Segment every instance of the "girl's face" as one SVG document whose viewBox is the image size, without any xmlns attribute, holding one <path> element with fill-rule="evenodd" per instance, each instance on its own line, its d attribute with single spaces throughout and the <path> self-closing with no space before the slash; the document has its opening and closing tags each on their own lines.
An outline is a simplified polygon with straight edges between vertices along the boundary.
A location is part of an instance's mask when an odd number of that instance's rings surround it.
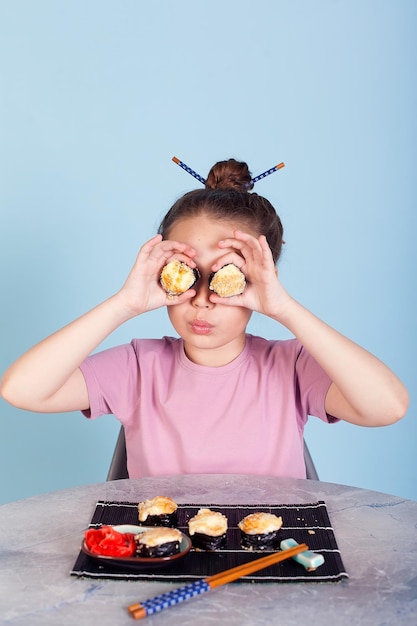
<svg viewBox="0 0 417 626">
<path fill-rule="evenodd" d="M 208 297 L 213 293 L 208 286 L 213 264 L 224 255 L 230 252 L 232 248 L 219 248 L 217 244 L 220 240 L 232 237 L 235 229 L 242 226 L 228 221 L 218 220 L 202 215 L 181 220 L 170 229 L 169 239 L 189 244 L 198 252 L 194 258 L 201 276 L 195 285 L 196 295 L 184 303 L 168 307 L 168 314 L 171 322 L 177 333 L 183 338 L 186 353 L 189 359 L 197 364 L 209 366 L 219 366 L 227 364 L 237 357 L 244 348 L 246 327 L 251 316 L 251 311 L 245 308 L 212 303 Z M 248 232 L 247 226 L 244 231 Z"/>
</svg>

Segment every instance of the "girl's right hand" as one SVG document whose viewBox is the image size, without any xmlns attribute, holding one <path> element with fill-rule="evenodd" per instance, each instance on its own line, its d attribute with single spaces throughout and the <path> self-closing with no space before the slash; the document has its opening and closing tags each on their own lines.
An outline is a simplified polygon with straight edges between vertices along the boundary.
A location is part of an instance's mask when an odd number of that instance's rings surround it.
<svg viewBox="0 0 417 626">
<path fill-rule="evenodd" d="M 193 248 L 184 243 L 168 240 L 163 240 L 159 233 L 143 245 L 140 250 L 133 267 L 125 283 L 116 296 L 122 302 L 128 313 L 129 318 L 163 306 L 170 306 L 181 303 L 195 296 L 195 290 L 191 289 L 179 296 L 169 296 L 160 285 L 160 276 L 163 266 L 175 258 L 186 263 L 192 268 L 196 267 L 194 259 L 196 252 Z"/>
</svg>

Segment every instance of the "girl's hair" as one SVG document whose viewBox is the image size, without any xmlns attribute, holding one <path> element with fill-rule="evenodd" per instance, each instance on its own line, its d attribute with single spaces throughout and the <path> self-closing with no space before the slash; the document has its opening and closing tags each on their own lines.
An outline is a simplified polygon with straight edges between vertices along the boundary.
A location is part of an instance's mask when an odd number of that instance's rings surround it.
<svg viewBox="0 0 417 626">
<path fill-rule="evenodd" d="M 238 222 L 240 226 L 245 226 L 259 235 L 264 234 L 271 249 L 275 263 L 280 257 L 283 241 L 283 227 L 280 219 L 271 203 L 265 198 L 255 193 L 248 193 L 253 188 L 252 177 L 247 164 L 232 159 L 215 163 L 211 169 L 206 180 L 205 189 L 190 191 L 175 202 L 163 219 L 158 230 L 164 239 L 168 238 L 170 229 L 180 220 L 200 215 L 205 215 L 221 220 Z"/>
</svg>

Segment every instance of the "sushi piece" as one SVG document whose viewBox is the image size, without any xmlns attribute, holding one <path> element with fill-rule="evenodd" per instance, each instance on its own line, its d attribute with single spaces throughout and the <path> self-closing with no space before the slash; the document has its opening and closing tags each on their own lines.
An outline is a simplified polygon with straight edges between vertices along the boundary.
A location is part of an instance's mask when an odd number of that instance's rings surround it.
<svg viewBox="0 0 417 626">
<path fill-rule="evenodd" d="M 193 546 L 197 549 L 207 551 L 213 551 L 226 545 L 226 535 L 228 524 L 227 518 L 223 514 L 204 508 L 199 510 L 197 514 L 189 520 L 188 524 L 189 532 Z"/>
<path fill-rule="evenodd" d="M 171 498 L 163 496 L 157 496 L 152 499 L 142 501 L 138 505 L 138 518 L 141 525 L 152 526 L 175 527 L 177 524 L 177 511 L 178 505 Z"/>
<path fill-rule="evenodd" d="M 156 527 L 145 531 L 135 536 L 136 544 L 136 554 L 141 557 L 162 557 L 169 556 L 179 553 L 182 535 L 178 529 L 162 527 Z"/>
<path fill-rule="evenodd" d="M 241 531 L 241 543 L 242 547 L 251 550 L 260 550 L 273 549 L 276 547 L 276 543 L 282 523 L 282 518 L 269 513 L 260 512 L 256 512 L 247 516 L 240 521 L 238 526 Z"/>
<path fill-rule="evenodd" d="M 174 259 L 164 266 L 161 272 L 160 279 L 160 283 L 169 296 L 179 295 L 185 292 L 193 286 L 200 276 L 199 272 L 197 268 L 190 268 L 187 264 L 176 259 Z"/>
<path fill-rule="evenodd" d="M 246 285 L 246 280 L 245 276 L 239 268 L 231 263 L 222 267 L 216 272 L 211 274 L 209 280 L 209 288 L 221 297 L 229 297 L 241 294 L 244 290 Z"/>
</svg>

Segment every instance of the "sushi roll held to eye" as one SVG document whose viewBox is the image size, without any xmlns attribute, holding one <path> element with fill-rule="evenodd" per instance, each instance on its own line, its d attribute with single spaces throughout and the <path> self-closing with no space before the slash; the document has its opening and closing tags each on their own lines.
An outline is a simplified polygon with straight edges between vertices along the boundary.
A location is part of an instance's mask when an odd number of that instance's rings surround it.
<svg viewBox="0 0 417 626">
<path fill-rule="evenodd" d="M 246 284 L 246 280 L 245 276 L 239 268 L 231 263 L 222 267 L 216 272 L 211 274 L 209 280 L 209 288 L 221 297 L 229 297 L 238 295 L 244 292 Z"/>
<path fill-rule="evenodd" d="M 282 518 L 269 513 L 260 512 L 256 512 L 247 516 L 240 521 L 238 526 L 241 531 L 241 543 L 242 547 L 251 550 L 258 550 L 275 549 L 277 539 L 282 523 Z"/>
<path fill-rule="evenodd" d="M 188 524 L 189 532 L 194 548 L 205 551 L 213 551 L 226 545 L 226 534 L 228 523 L 226 516 L 218 512 L 203 508 L 199 510 L 197 514 L 189 520 Z"/>
<path fill-rule="evenodd" d="M 136 552 L 139 557 L 161 557 L 170 556 L 179 552 L 182 535 L 178 529 L 162 527 L 156 527 L 145 531 L 135 536 L 136 544 Z"/>
<path fill-rule="evenodd" d="M 169 296 L 174 296 L 179 295 L 185 292 L 193 286 L 200 276 L 199 272 L 197 268 L 191 268 L 185 263 L 176 259 L 174 259 L 165 265 L 162 270 L 160 276 L 160 284 Z"/>
<path fill-rule="evenodd" d="M 163 496 L 156 496 L 155 498 L 143 501 L 138 504 L 138 516 L 140 524 L 147 526 L 154 526 L 175 527 L 177 524 L 177 504 L 171 498 Z"/>
</svg>

